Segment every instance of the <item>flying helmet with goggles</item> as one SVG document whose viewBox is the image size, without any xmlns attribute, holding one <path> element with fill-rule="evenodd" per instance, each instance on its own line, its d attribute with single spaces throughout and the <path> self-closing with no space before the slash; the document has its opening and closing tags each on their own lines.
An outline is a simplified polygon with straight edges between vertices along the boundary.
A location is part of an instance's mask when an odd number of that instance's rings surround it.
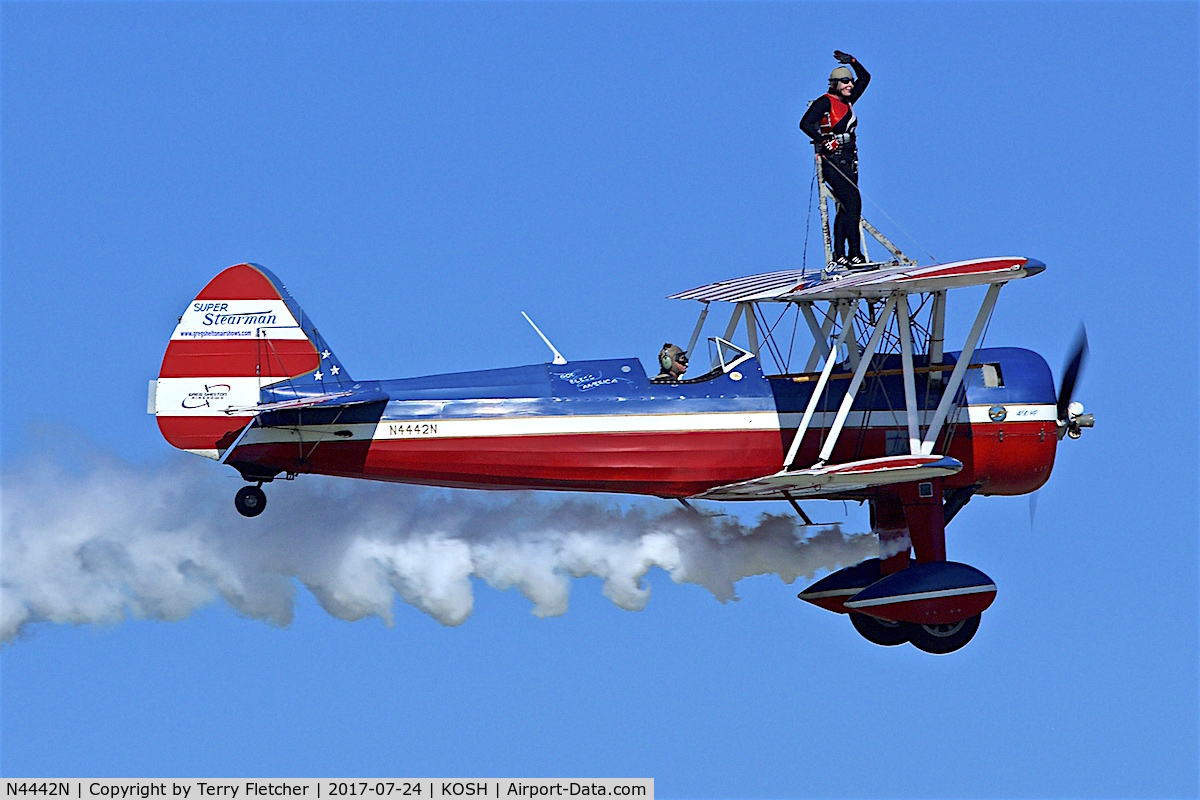
<svg viewBox="0 0 1200 800">
<path fill-rule="evenodd" d="M 685 367 L 687 366 L 688 360 L 686 352 L 678 346 L 670 343 L 665 343 L 659 354 L 659 360 L 660 366 L 663 371 L 669 371 L 676 362 Z"/>
</svg>

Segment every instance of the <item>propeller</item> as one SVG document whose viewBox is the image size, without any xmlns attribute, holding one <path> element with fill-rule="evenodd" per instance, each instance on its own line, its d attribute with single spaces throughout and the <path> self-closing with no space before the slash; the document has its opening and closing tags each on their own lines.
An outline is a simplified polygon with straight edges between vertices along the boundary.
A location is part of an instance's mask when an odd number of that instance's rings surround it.
<svg viewBox="0 0 1200 800">
<path fill-rule="evenodd" d="M 1083 413 L 1083 404 L 1073 401 L 1074 391 L 1088 353 L 1088 344 L 1085 327 L 1081 325 L 1075 343 L 1063 372 L 1057 399 L 1057 414 L 1059 439 L 1065 434 L 1076 440 L 1081 437 L 1081 427 L 1093 427 L 1094 421 L 1093 415 Z"/>
<path fill-rule="evenodd" d="M 1085 326 L 1081 325 L 1073 347 L 1064 368 L 1057 398 L 1057 414 L 1058 436 L 1060 440 L 1065 434 L 1074 440 L 1080 438 L 1082 427 L 1093 427 L 1094 421 L 1093 415 L 1083 413 L 1083 405 L 1073 400 L 1073 395 L 1089 351 Z M 1029 518 L 1031 531 L 1033 529 L 1038 505 L 1038 490 L 1029 495 Z"/>
<path fill-rule="evenodd" d="M 1057 412 L 1059 421 L 1067 419 L 1068 411 L 1074 391 L 1084 361 L 1088 353 L 1088 346 L 1086 330 L 1081 324 L 1072 354 L 1065 367 L 1059 389 L 1057 403 Z"/>
</svg>

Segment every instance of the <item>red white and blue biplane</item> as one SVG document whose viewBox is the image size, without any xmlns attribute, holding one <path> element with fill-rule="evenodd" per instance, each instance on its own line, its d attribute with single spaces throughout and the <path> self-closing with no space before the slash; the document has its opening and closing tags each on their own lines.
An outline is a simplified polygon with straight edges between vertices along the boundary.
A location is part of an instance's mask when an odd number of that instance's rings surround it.
<svg viewBox="0 0 1200 800">
<path fill-rule="evenodd" d="M 266 505 L 261 485 L 278 477 L 318 474 L 449 487 L 619 492 L 690 501 L 786 500 L 811 525 L 797 501 L 811 499 L 868 501 L 884 557 L 834 572 L 799 594 L 800 598 L 849 617 L 860 634 L 879 645 L 910 643 L 927 652 L 948 653 L 970 641 L 997 589 L 983 571 L 946 559 L 945 526 L 973 495 L 1021 495 L 1037 490 L 1050 476 L 1059 439 L 1093 423 L 1071 396 L 1085 349 L 1080 343 L 1055 393 L 1051 371 L 1041 356 L 1024 348 L 978 348 L 1002 286 L 1044 271 L 1042 263 L 1018 256 L 918 266 L 894 249 L 895 259 L 860 272 L 774 272 L 714 283 L 672 296 L 703 304 L 687 350 L 693 354 L 712 303 L 733 304 L 725 334 L 710 339 L 711 369 L 701 376 L 669 383 L 653 383 L 637 358 L 568 362 L 555 351 L 552 363 L 391 380 L 357 380 L 351 375 L 278 278 L 264 267 L 240 263 L 213 277 L 179 319 L 151 392 L 150 409 L 169 444 L 234 467 L 249 484 L 236 493 L 237 510 L 255 517 Z M 954 352 L 944 349 L 946 298 L 951 288 L 987 287 L 965 342 Z M 783 350 L 794 351 L 796 330 L 813 337 L 793 368 Z M 773 333 L 791 328 L 791 344 Z"/>
</svg>

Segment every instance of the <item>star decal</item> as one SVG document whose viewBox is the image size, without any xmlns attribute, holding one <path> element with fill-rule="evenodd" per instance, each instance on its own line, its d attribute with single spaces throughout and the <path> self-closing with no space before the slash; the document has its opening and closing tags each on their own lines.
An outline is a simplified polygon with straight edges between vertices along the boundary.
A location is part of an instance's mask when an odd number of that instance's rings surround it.
<svg viewBox="0 0 1200 800">
<path fill-rule="evenodd" d="M 325 349 L 321 354 L 321 358 L 324 359 L 322 360 L 327 359 L 331 356 L 331 352 L 327 349 Z"/>
<path fill-rule="evenodd" d="M 323 378 L 322 372 L 318 371 L 317 371 L 314 376 L 317 381 L 321 381 Z"/>
<path fill-rule="evenodd" d="M 336 364 L 331 366 L 330 371 L 331 375 L 336 376 L 340 371 L 340 369 Z"/>
</svg>

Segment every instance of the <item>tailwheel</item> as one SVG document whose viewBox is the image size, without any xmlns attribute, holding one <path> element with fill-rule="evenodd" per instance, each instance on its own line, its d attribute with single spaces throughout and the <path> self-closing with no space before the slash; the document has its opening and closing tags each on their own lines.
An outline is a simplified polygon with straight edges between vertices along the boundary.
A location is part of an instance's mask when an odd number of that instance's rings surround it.
<svg viewBox="0 0 1200 800">
<path fill-rule="evenodd" d="M 849 616 L 854 627 L 864 638 L 874 644 L 882 646 L 895 646 L 907 643 L 909 639 L 908 626 L 903 623 L 889 621 L 876 618 L 862 613 L 850 612 Z"/>
<path fill-rule="evenodd" d="M 905 624 L 909 639 L 915 647 L 925 652 L 935 654 L 945 654 L 953 652 L 963 647 L 972 639 L 979 627 L 981 615 L 977 614 L 954 623 L 934 625 L 916 624 Z"/>
<path fill-rule="evenodd" d="M 254 517 L 262 513 L 266 505 L 266 495 L 259 486 L 244 486 L 235 494 L 235 507 L 240 514 L 246 517 Z"/>
</svg>

